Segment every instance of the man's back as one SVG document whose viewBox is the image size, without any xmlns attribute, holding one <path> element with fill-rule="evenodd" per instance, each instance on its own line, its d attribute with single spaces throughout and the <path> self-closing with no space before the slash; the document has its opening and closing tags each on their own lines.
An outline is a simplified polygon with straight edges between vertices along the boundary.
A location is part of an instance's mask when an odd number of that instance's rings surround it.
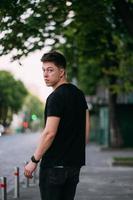
<svg viewBox="0 0 133 200">
<path fill-rule="evenodd" d="M 41 166 L 44 162 L 44 167 L 63 166 L 77 166 L 79 167 L 85 164 L 85 118 L 87 106 L 83 93 L 76 87 L 74 85 L 66 83 L 61 85 L 49 96 L 46 104 L 45 113 L 45 121 L 48 116 L 55 116 L 60 117 L 60 121 L 57 133 L 53 142 L 51 146 L 48 150 L 43 157 Z"/>
</svg>

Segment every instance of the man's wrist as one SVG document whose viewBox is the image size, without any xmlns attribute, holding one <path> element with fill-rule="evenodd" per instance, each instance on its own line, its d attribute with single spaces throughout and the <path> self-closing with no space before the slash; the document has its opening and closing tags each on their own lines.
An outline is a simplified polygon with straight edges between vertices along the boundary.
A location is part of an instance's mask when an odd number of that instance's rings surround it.
<svg viewBox="0 0 133 200">
<path fill-rule="evenodd" d="M 31 160 L 32 162 L 37 164 L 37 162 L 38 164 L 40 160 L 36 160 L 34 154 L 31 158 Z"/>
</svg>

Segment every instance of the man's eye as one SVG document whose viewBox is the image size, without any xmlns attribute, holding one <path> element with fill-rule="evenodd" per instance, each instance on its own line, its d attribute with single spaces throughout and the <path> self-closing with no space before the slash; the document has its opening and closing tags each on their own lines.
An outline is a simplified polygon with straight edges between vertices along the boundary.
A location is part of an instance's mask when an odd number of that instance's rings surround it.
<svg viewBox="0 0 133 200">
<path fill-rule="evenodd" d="M 45 72 L 50 73 L 54 71 L 54 69 L 45 69 L 47 70 L 43 69 L 42 69 L 44 74 Z"/>
<path fill-rule="evenodd" d="M 49 69 L 48 72 L 53 72 L 53 69 Z"/>
</svg>

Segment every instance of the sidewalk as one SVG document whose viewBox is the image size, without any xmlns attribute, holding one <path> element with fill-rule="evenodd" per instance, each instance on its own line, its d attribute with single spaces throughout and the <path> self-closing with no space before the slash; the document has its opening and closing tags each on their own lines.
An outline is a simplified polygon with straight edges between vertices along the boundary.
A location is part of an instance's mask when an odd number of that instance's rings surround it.
<svg viewBox="0 0 133 200">
<path fill-rule="evenodd" d="M 111 164 L 111 160 L 113 156 L 133 156 L 133 150 L 111 150 L 107 150 L 101 151 L 99 147 L 94 145 L 89 145 L 87 148 L 87 165 L 81 169 L 80 183 L 78 185 L 75 200 L 119 200 L 117 199 L 124 200 L 132 200 L 133 198 L 133 168 L 131 167 L 113 167 Z M 28 188 L 21 187 L 20 190 L 20 200 L 40 200 L 40 196 L 39 192 L 38 183 L 37 186 L 32 186 Z M 12 194 L 10 193 L 8 197 L 9 200 L 13 200 Z"/>
</svg>

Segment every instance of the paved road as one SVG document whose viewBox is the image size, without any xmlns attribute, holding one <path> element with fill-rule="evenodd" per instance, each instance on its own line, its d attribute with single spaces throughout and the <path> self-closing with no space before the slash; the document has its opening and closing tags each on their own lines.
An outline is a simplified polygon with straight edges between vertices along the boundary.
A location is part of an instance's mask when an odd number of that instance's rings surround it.
<svg viewBox="0 0 133 200">
<path fill-rule="evenodd" d="M 23 134 L 18 134 L 3 136 L 0 137 L 0 177 L 3 176 L 7 177 L 7 187 L 8 191 L 12 189 L 14 182 L 13 184 L 14 179 L 13 175 L 14 167 L 16 166 L 20 168 L 21 180 L 20 180 L 21 182 L 24 177 L 23 175 L 23 171 L 24 163 L 29 160 L 34 151 L 35 148 L 38 140 L 39 138 L 39 134 L 35 133 L 28 133 Z"/>
<path fill-rule="evenodd" d="M 95 145 L 89 145 L 87 148 L 87 164 L 86 166 L 82 168 L 80 180 L 80 184 L 78 186 L 75 200 L 119 200 L 117 199 L 124 200 L 132 200 L 133 198 L 133 168 L 131 167 L 113 167 L 111 163 L 112 163 L 112 158 L 115 156 L 133 156 L 133 150 L 129 149 L 130 150 L 111 150 L 101 151 L 100 147 Z"/>
<path fill-rule="evenodd" d="M 129 149 L 130 150 L 109 150 L 103 151 L 99 146 L 90 144 L 87 148 L 87 155 L 86 153 L 87 161 L 86 166 L 82 168 L 80 179 L 80 183 L 78 185 L 75 200 L 119 200 L 117 199 L 124 200 L 133 200 L 133 168 L 129 167 L 112 167 L 111 162 L 113 156 L 133 156 L 133 150 Z M 37 134 L 31 134 L 29 135 L 8 136 L 4 138 L 0 138 L 0 169 L 3 173 L 11 174 L 12 169 L 17 162 L 19 165 L 23 165 L 23 160 L 28 159 L 32 153 L 36 143 L 38 136 Z M 27 189 L 21 188 L 21 195 L 20 200 L 28 200 L 30 199 L 35 200 L 40 199 L 38 186 Z M 3 164 L 6 163 L 6 166 Z M 11 200 L 12 198 L 8 198 Z M 1 172 L 0 170 L 0 176 Z M 1 161 L 2 158 L 2 163 Z"/>
</svg>

